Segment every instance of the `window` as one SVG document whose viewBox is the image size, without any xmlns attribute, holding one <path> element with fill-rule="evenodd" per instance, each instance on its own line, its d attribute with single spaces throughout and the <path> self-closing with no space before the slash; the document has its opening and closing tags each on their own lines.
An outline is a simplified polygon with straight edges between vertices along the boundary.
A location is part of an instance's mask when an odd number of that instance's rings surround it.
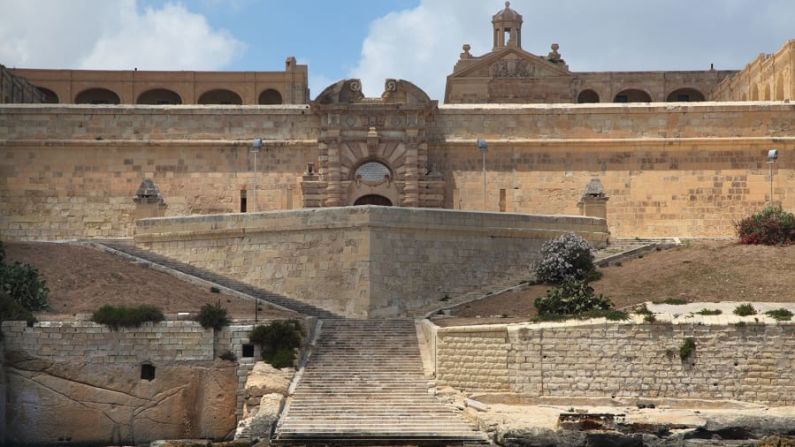
<svg viewBox="0 0 795 447">
<path fill-rule="evenodd" d="M 254 345 L 249 343 L 247 343 L 242 345 L 242 357 L 245 358 L 253 358 L 254 356 Z"/>
<path fill-rule="evenodd" d="M 246 213 L 247 211 L 247 191 L 245 190 L 241 190 L 240 193 L 240 213 Z"/>
<path fill-rule="evenodd" d="M 376 184 L 381 183 L 389 179 L 391 172 L 387 166 L 379 162 L 371 161 L 362 164 L 355 170 L 355 178 L 365 183 Z"/>
<path fill-rule="evenodd" d="M 140 376 L 141 380 L 151 381 L 155 379 L 155 366 L 149 363 L 145 363 L 141 365 Z"/>
</svg>

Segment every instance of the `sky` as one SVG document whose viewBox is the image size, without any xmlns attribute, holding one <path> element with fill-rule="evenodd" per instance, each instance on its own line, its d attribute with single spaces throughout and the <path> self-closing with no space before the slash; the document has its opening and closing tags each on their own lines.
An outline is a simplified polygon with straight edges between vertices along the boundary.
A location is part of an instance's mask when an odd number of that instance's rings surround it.
<svg viewBox="0 0 795 447">
<path fill-rule="evenodd" d="M 42 68 L 269 71 L 284 69 L 284 60 L 291 55 L 309 66 L 309 81 L 312 98 L 338 79 L 360 78 L 367 96 L 380 96 L 385 78 L 404 78 L 422 87 L 432 98 L 443 99 L 445 78 L 450 74 L 464 43 L 471 44 L 474 56 L 491 50 L 491 16 L 505 6 L 502 0 L 55 0 L 0 0 L 0 63 L 9 67 Z M 561 44 L 560 51 L 572 71 L 674 70 L 715 69 L 741 69 L 760 53 L 773 53 L 795 35 L 795 0 L 513 0 L 511 7 L 524 16 L 522 47 L 533 54 L 546 55 L 552 42 Z"/>
</svg>

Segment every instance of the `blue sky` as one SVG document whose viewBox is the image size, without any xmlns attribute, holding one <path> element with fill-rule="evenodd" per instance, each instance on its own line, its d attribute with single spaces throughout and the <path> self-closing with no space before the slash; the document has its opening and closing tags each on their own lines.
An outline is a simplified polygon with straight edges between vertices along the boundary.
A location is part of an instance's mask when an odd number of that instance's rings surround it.
<svg viewBox="0 0 795 447">
<path fill-rule="evenodd" d="M 470 43 L 475 56 L 491 50 L 491 15 L 504 7 L 501 0 L 13 0 L 0 0 L 0 63 L 11 67 L 166 70 L 282 70 L 287 55 L 309 65 L 309 83 L 314 96 L 335 80 L 352 77 L 361 78 L 366 95 L 380 95 L 385 78 L 402 78 L 414 82 L 435 98 L 443 98 L 445 77 L 451 72 L 464 43 Z M 774 53 L 789 39 L 795 38 L 795 0 L 515 0 L 511 6 L 524 15 L 523 49 L 544 56 L 553 42 L 560 43 L 562 54 L 573 71 L 702 70 L 714 63 L 717 69 L 741 69 L 760 53 Z"/>
</svg>

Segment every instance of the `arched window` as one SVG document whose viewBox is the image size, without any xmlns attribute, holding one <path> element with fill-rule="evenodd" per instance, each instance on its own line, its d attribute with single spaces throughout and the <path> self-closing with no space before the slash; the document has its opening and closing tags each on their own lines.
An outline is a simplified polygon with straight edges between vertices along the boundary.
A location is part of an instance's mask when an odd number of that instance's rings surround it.
<svg viewBox="0 0 795 447">
<path fill-rule="evenodd" d="M 182 100 L 179 94 L 173 91 L 166 89 L 151 89 L 140 94 L 137 100 L 137 104 L 152 105 L 177 105 L 182 104 Z"/>
<path fill-rule="evenodd" d="M 278 105 L 283 103 L 282 96 L 277 90 L 271 89 L 267 89 L 260 94 L 258 103 L 261 105 Z"/>
<path fill-rule="evenodd" d="M 701 102 L 705 101 L 705 97 L 703 93 L 696 89 L 690 88 L 681 88 L 683 89 L 678 89 L 670 93 L 667 98 L 667 102 Z"/>
<path fill-rule="evenodd" d="M 202 94 L 199 98 L 198 103 L 205 105 L 242 105 L 242 98 L 236 93 L 232 91 L 224 89 L 217 89 L 215 90 L 211 90 Z"/>
<path fill-rule="evenodd" d="M 44 103 L 55 104 L 60 103 L 59 98 L 55 92 L 46 88 L 40 87 L 36 88 L 41 92 L 44 97 Z"/>
<path fill-rule="evenodd" d="M 354 202 L 354 206 L 374 205 L 377 206 L 393 206 L 392 201 L 386 197 L 379 195 L 366 195 L 359 198 Z"/>
<path fill-rule="evenodd" d="M 594 90 L 588 89 L 579 93 L 577 100 L 577 102 L 581 104 L 588 103 L 600 103 L 600 97 Z"/>
<path fill-rule="evenodd" d="M 110 90 L 102 88 L 92 88 L 83 91 L 76 96 L 75 103 L 78 104 L 120 104 L 120 98 L 116 93 Z"/>
<path fill-rule="evenodd" d="M 642 90 L 636 89 L 626 89 L 617 94 L 615 98 L 614 102 L 619 103 L 638 103 L 651 102 L 651 96 L 646 92 Z"/>
<path fill-rule="evenodd" d="M 355 180 L 368 184 L 379 184 L 390 179 L 391 175 L 391 170 L 385 165 L 376 161 L 370 161 L 362 164 L 355 170 L 354 175 Z"/>
</svg>

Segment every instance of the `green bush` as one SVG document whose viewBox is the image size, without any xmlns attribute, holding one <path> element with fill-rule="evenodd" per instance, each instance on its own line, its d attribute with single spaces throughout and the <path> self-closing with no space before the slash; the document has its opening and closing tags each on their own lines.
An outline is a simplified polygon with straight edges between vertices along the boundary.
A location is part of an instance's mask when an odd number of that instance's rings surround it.
<svg viewBox="0 0 795 447">
<path fill-rule="evenodd" d="M 721 315 L 722 311 L 719 309 L 707 309 L 705 308 L 697 312 L 697 314 L 705 316 L 714 316 Z"/>
<path fill-rule="evenodd" d="M 249 337 L 250 342 L 259 346 L 261 350 L 262 359 L 277 368 L 292 366 L 295 360 L 295 352 L 301 345 L 304 334 L 303 328 L 297 320 L 276 320 L 267 325 L 261 325 L 257 326 L 250 332 Z"/>
<path fill-rule="evenodd" d="M 755 214 L 742 220 L 735 225 L 741 244 L 782 245 L 795 243 L 795 215 L 784 211 L 781 207 L 770 206 Z"/>
<path fill-rule="evenodd" d="M 593 311 L 602 311 L 612 309 L 612 302 L 607 298 L 601 295 L 594 294 L 594 289 L 588 285 L 585 281 L 570 279 L 555 287 L 548 290 L 544 297 L 540 297 L 535 300 L 534 304 L 540 316 L 557 315 L 578 315 Z"/>
<path fill-rule="evenodd" d="M 568 233 L 543 244 L 541 252 L 542 258 L 535 268 L 537 278 L 541 281 L 558 285 L 568 279 L 583 280 L 593 276 L 594 268 L 592 248 L 588 242 L 575 234 Z"/>
<path fill-rule="evenodd" d="M 695 351 L 696 347 L 695 338 L 689 337 L 685 339 L 680 347 L 680 360 L 685 361 L 690 358 Z"/>
<path fill-rule="evenodd" d="M 233 362 L 237 361 L 237 357 L 234 353 L 229 350 L 225 350 L 219 357 L 220 359 Z"/>
<path fill-rule="evenodd" d="M 47 300 L 49 290 L 46 286 L 46 281 L 40 279 L 38 270 L 34 267 L 28 264 L 22 264 L 17 262 L 11 265 L 0 264 L 0 288 L 20 305 L 31 311 L 37 311 L 46 309 L 48 305 Z"/>
<path fill-rule="evenodd" d="M 793 314 L 792 312 L 786 309 L 781 308 L 781 309 L 772 310 L 765 313 L 767 315 L 776 320 L 781 321 L 791 321 Z"/>
<path fill-rule="evenodd" d="M 754 308 L 752 304 L 743 304 L 737 306 L 734 311 L 734 314 L 741 316 L 745 316 L 756 315 L 757 313 L 756 309 Z"/>
<path fill-rule="evenodd" d="M 91 320 L 96 323 L 107 325 L 113 330 L 117 330 L 121 327 L 127 328 L 132 327 L 138 327 L 144 323 L 149 322 L 157 323 L 166 320 L 161 310 L 156 307 L 148 305 L 142 305 L 133 307 L 105 305 L 93 313 Z"/>
<path fill-rule="evenodd" d="M 200 323 L 203 328 L 207 329 L 212 328 L 216 330 L 220 330 L 229 325 L 230 321 L 227 310 L 218 303 L 216 304 L 206 304 L 202 306 L 196 320 Z"/>
<path fill-rule="evenodd" d="M 5 252 L 4 247 L 2 241 L 0 241 L 0 267 L 1 269 L 5 261 Z"/>
<path fill-rule="evenodd" d="M 0 290 L 0 324 L 3 321 L 26 321 L 28 325 L 31 325 L 37 321 L 32 312 L 23 307 L 4 292 Z M 0 332 L 0 340 L 2 340 L 2 332 Z"/>
</svg>

